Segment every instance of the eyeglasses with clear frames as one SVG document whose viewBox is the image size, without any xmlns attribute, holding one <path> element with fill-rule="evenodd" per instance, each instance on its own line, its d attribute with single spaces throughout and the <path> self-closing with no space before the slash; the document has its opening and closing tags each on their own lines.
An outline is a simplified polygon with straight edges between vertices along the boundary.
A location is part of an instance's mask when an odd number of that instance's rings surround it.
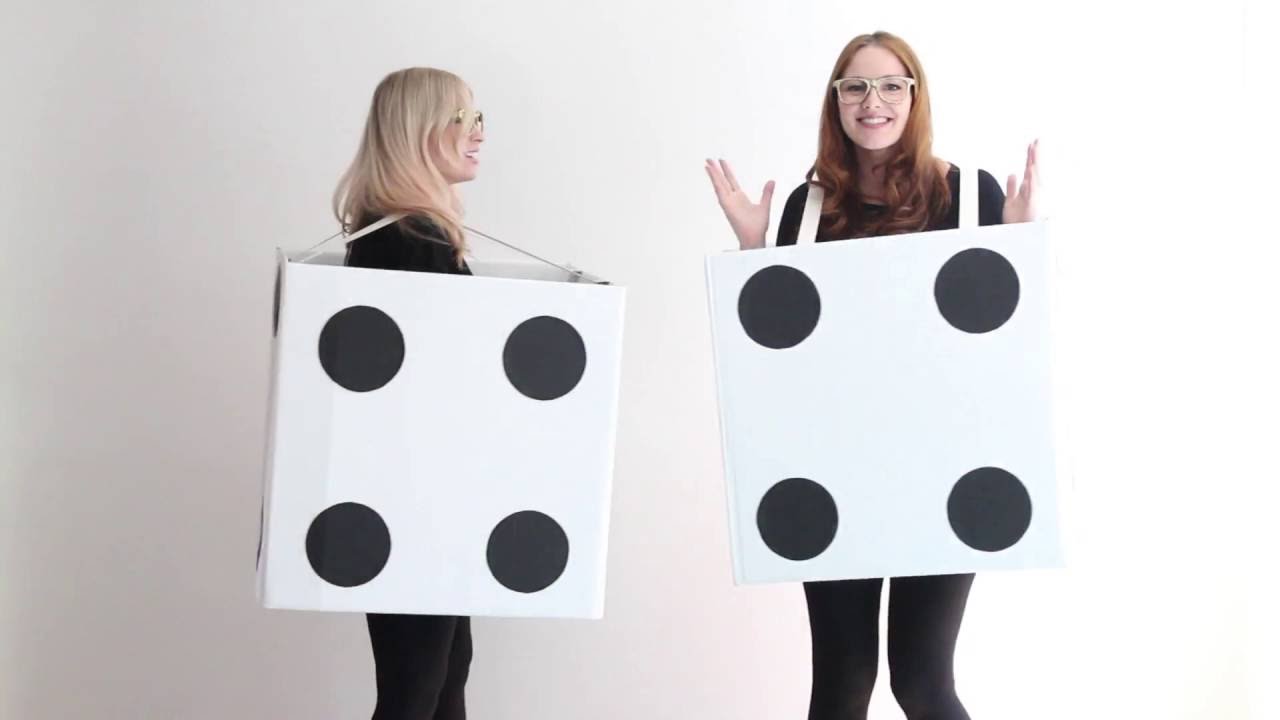
<svg viewBox="0 0 1280 720">
<path fill-rule="evenodd" d="M 453 119 L 453 123 L 463 125 L 466 133 L 469 135 L 479 131 L 483 132 L 484 126 L 484 119 L 483 112 L 476 110 L 459 109 L 456 113 Z"/>
<path fill-rule="evenodd" d="M 907 99 L 916 82 L 913 78 L 902 76 L 888 76 L 877 78 L 868 78 L 852 76 L 836 80 L 832 85 L 841 104 L 861 104 L 873 87 L 882 101 L 891 104 L 898 104 Z"/>
</svg>

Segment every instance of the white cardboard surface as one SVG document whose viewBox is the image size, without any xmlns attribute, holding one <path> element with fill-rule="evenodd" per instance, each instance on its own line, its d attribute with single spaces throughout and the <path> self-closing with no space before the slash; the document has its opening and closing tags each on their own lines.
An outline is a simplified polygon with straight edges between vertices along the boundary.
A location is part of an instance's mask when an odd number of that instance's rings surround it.
<svg viewBox="0 0 1280 720">
<path fill-rule="evenodd" d="M 1050 276 L 1047 224 L 1037 222 L 721 253 L 707 259 L 707 271 L 735 578 L 738 583 L 850 579 L 1060 566 L 1057 434 L 1052 394 Z M 974 246 L 996 251 L 1012 263 L 1019 277 L 1020 297 L 1015 313 L 1002 327 L 987 333 L 965 333 L 949 325 L 938 309 L 933 290 L 939 268 L 954 254 Z M 968 471 L 987 466 L 1001 467 L 1020 478 L 1032 501 L 1031 524 L 1016 545 L 996 552 L 976 550 L 959 540 L 948 519 L 947 499 L 954 482 Z M 818 289 L 822 304 L 819 322 L 808 339 L 793 347 L 773 350 L 754 342 L 744 330 L 737 308 L 742 287 L 757 270 L 780 263 L 804 271 Z M 775 483 L 794 476 L 816 480 L 832 494 L 839 512 L 838 530 L 826 550 L 812 559 L 791 560 L 774 553 L 761 537 L 756 518 L 761 499 Z"/>
<path fill-rule="evenodd" d="M 264 528 L 259 566 L 259 597 L 268 608 L 439 614 L 600 618 L 603 614 L 624 289 L 599 285 L 339 267 L 321 264 L 282 263 L 278 332 L 274 342 L 267 464 L 264 485 Z M 394 319 L 404 335 L 405 360 L 389 384 L 372 392 L 352 392 L 331 381 L 318 359 L 318 340 L 325 323 L 337 312 L 355 304 L 376 307 Z M 389 560 L 375 579 L 356 587 L 337 587 L 320 578 L 309 563 L 304 542 L 316 514 L 340 502 L 360 502 L 378 511 L 392 535 Z M 587 368 L 572 392 L 554 400 L 535 400 L 517 392 L 503 370 L 503 349 L 510 332 L 523 321 L 544 314 L 569 322 L 584 340 Z M 569 556 L 563 574 L 546 589 L 533 593 L 512 591 L 495 580 L 485 559 L 489 533 L 504 516 L 531 509 L 554 517 L 569 538 Z"/>
</svg>

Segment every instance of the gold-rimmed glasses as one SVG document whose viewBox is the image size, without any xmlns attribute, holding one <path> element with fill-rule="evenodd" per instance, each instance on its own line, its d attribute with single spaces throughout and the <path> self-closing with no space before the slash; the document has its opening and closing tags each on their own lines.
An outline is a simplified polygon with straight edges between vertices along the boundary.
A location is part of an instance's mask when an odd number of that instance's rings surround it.
<svg viewBox="0 0 1280 720">
<path fill-rule="evenodd" d="M 453 123 L 463 125 L 467 134 L 472 134 L 478 131 L 483 132 L 484 126 L 484 119 L 483 112 L 476 110 L 459 109 L 456 113 L 453 119 Z"/>
</svg>

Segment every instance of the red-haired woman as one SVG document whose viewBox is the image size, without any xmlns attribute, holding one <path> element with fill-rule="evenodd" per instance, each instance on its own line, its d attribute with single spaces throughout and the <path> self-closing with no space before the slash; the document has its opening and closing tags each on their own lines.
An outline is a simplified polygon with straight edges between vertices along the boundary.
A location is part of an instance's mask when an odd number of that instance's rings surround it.
<svg viewBox="0 0 1280 720">
<path fill-rule="evenodd" d="M 814 239 L 820 242 L 958 227 L 960 169 L 932 155 L 932 129 L 928 82 L 916 54 L 901 38 L 879 31 L 852 39 L 837 59 L 827 85 L 820 128 L 818 158 L 806 177 L 825 192 Z M 956 693 L 953 670 L 954 650 L 973 574 L 891 578 L 889 598 L 888 649 L 892 691 L 909 720 L 967 720 L 968 716 Z M 877 672 L 881 578 L 805 583 L 812 638 L 813 676 L 809 720 L 864 720 Z M 707 161 L 707 169 L 720 204 L 743 249 L 764 247 L 774 183 L 768 181 L 759 204 L 744 194 L 726 161 Z M 1006 194 L 991 174 L 979 171 L 979 224 L 987 225 L 1035 220 L 1036 143 L 1028 147 L 1023 183 L 1010 174 Z M 777 245 L 796 244 L 809 186 L 807 181 L 789 195 L 777 232 Z"/>
</svg>

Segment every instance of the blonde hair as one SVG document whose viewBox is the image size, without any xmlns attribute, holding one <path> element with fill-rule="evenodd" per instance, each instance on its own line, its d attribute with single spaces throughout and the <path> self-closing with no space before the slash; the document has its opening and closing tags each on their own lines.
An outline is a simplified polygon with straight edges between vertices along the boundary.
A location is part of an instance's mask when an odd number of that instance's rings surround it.
<svg viewBox="0 0 1280 720">
<path fill-rule="evenodd" d="M 470 107 L 471 92 L 461 78 L 449 72 L 432 68 L 413 67 L 388 74 L 375 89 L 363 135 L 354 159 L 339 181 L 333 197 L 333 210 L 344 232 L 350 233 L 367 224 L 376 216 L 404 213 L 406 217 L 399 222 L 401 229 L 423 236 L 408 219 L 415 217 L 428 219 L 441 229 L 452 246 L 459 263 L 465 250 L 461 203 L 456 191 L 431 160 L 425 143 L 434 142 L 439 155 L 458 152 L 456 147 L 446 147 L 446 129 L 455 119 L 458 109 Z"/>
</svg>

